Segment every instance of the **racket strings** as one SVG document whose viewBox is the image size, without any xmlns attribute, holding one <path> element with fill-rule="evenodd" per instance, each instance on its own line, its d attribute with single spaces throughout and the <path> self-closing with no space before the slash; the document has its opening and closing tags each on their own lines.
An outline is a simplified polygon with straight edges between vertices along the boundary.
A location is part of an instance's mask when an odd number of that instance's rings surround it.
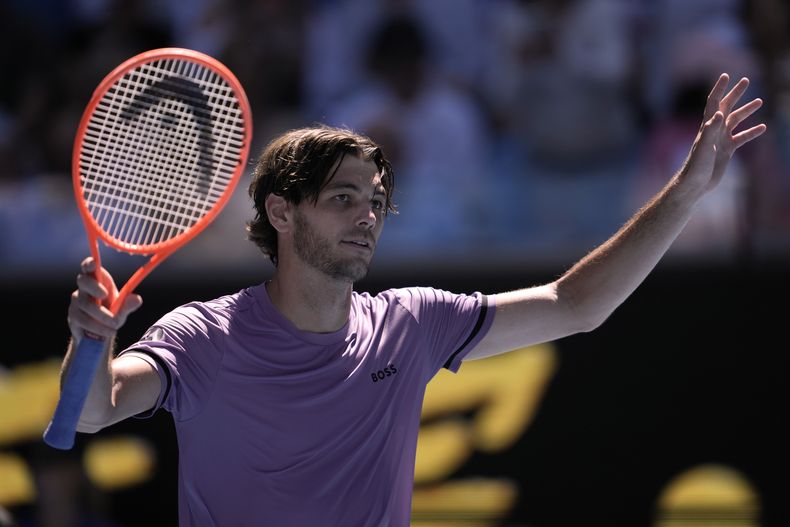
<svg viewBox="0 0 790 527">
<path fill-rule="evenodd" d="M 241 158 L 245 139 L 242 112 L 232 87 L 216 72 L 198 63 L 177 59 L 166 59 L 144 64 L 127 73 L 100 100 L 87 127 L 80 157 L 80 173 L 84 196 L 91 214 L 102 229 L 117 241 L 138 246 L 153 245 L 173 238 L 189 229 L 215 206 L 233 177 Z"/>
<path fill-rule="evenodd" d="M 176 183 L 170 187 L 175 191 L 175 203 L 166 203 L 165 210 L 172 215 L 175 210 L 184 210 L 191 207 L 194 208 L 193 205 L 179 198 L 187 197 L 190 195 L 184 192 L 185 189 L 178 185 L 181 181 L 181 177 L 171 178 L 171 183 Z M 183 165 L 179 156 L 175 156 L 175 159 L 163 159 L 157 149 L 153 150 L 149 147 L 148 152 L 149 162 L 152 156 L 155 158 L 154 161 L 160 164 L 164 163 L 164 166 L 167 171 L 177 175 L 183 170 Z M 162 137 L 161 130 L 167 131 L 167 127 L 159 129 L 160 133 L 158 139 L 156 136 L 156 126 L 152 127 L 150 118 L 142 122 L 145 133 L 157 140 L 150 144 L 164 144 L 170 146 L 166 144 L 172 142 L 171 137 Z M 178 111 L 170 101 L 165 101 L 164 107 L 165 117 L 179 123 L 177 115 Z M 184 134 L 183 123 L 180 130 L 176 130 L 176 133 Z M 189 222 L 180 221 L 175 227 L 187 224 Z M 149 166 L 145 168 L 150 171 L 153 167 Z M 195 209 L 195 212 L 199 213 L 200 209 Z M 205 188 L 200 194 L 205 194 Z M 191 145 L 194 147 L 194 140 Z M 175 167 L 175 172 L 172 171 Z M 127 114 L 129 113 L 127 107 Z M 177 205 L 174 207 L 171 205 Z M 181 207 L 177 207 L 179 204 Z M 198 217 L 196 213 L 195 216 Z"/>
</svg>

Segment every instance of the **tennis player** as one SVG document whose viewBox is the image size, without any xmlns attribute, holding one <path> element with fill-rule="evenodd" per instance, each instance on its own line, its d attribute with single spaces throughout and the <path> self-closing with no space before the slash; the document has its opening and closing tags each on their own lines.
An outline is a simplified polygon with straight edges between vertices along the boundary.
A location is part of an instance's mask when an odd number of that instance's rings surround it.
<svg viewBox="0 0 790 527">
<path fill-rule="evenodd" d="M 107 338 L 107 366 L 97 374 L 81 419 L 80 432 L 94 432 L 131 416 L 146 417 L 162 407 L 173 415 L 179 446 L 179 513 L 181 526 L 226 526 L 231 525 L 408 527 L 415 455 L 423 394 L 428 382 L 442 367 L 456 372 L 463 361 L 481 358 L 595 329 L 622 303 L 650 272 L 685 225 L 699 200 L 719 183 L 735 150 L 765 132 L 763 123 L 737 133 L 734 129 L 761 106 L 759 98 L 736 108 L 749 83 L 743 78 L 728 92 L 729 77 L 722 74 L 711 91 L 698 135 L 681 170 L 615 235 L 551 283 L 498 294 L 457 294 L 426 287 L 392 289 L 374 296 L 354 291 L 353 284 L 365 276 L 388 214 L 393 211 L 393 170 L 379 147 L 370 139 L 348 130 L 320 126 L 287 132 L 269 144 L 259 159 L 249 190 L 257 213 L 248 226 L 249 237 L 276 266 L 272 279 L 211 301 L 188 303 L 164 315 L 136 342 L 113 358 L 110 343 L 130 313 L 141 305 L 141 297 L 132 294 L 115 317 L 94 300 L 108 297 L 108 292 L 92 275 L 93 261 L 84 260 L 67 314 L 74 347 L 86 330 Z"/>
</svg>

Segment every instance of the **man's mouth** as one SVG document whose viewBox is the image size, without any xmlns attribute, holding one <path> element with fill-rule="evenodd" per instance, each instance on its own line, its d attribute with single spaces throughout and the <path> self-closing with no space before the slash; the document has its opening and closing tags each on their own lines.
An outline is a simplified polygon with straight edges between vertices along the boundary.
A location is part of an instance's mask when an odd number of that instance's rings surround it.
<svg viewBox="0 0 790 527">
<path fill-rule="evenodd" d="M 342 243 L 370 251 L 373 247 L 372 243 L 366 240 L 343 240 Z"/>
</svg>

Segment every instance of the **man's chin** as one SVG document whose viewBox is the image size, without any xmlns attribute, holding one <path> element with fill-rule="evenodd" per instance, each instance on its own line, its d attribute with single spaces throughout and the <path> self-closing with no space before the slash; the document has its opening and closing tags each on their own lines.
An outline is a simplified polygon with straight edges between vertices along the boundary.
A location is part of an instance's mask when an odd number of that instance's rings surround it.
<svg viewBox="0 0 790 527">
<path fill-rule="evenodd" d="M 331 279 L 340 280 L 352 283 L 356 282 L 365 278 L 368 272 L 369 267 L 368 263 L 364 263 L 360 261 L 355 261 L 351 262 L 344 262 L 343 264 L 331 266 L 331 268 L 323 270 Z"/>
</svg>

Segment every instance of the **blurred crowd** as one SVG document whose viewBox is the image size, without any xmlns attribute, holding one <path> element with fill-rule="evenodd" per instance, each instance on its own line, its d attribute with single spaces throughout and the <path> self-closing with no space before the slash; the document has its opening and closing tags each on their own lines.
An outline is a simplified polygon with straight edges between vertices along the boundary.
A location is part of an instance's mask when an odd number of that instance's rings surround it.
<svg viewBox="0 0 790 527">
<path fill-rule="evenodd" d="M 724 184 L 707 197 L 671 252 L 677 257 L 787 258 L 790 250 L 790 9 L 786 0 L 3 0 L 0 4 L 0 236 L 2 271 L 72 268 L 88 251 L 70 188 L 70 150 L 81 112 L 99 81 L 124 59 L 151 48 L 175 46 L 201 50 L 223 61 L 244 84 L 254 112 L 254 155 L 278 132 L 317 122 L 346 126 L 367 133 L 383 145 L 395 168 L 400 214 L 388 220 L 380 258 L 398 261 L 436 257 L 477 262 L 519 258 L 527 263 L 560 260 L 567 263 L 605 239 L 667 181 L 683 162 L 699 126 L 707 93 L 720 72 L 753 80 L 746 97 L 765 99 L 758 118 L 770 126 L 767 135 L 739 151 Z M 244 244 L 243 222 L 252 214 L 242 182 L 238 200 L 222 218 L 237 234 L 207 237 L 202 246 L 215 254 L 233 254 L 233 246 Z"/>
</svg>

